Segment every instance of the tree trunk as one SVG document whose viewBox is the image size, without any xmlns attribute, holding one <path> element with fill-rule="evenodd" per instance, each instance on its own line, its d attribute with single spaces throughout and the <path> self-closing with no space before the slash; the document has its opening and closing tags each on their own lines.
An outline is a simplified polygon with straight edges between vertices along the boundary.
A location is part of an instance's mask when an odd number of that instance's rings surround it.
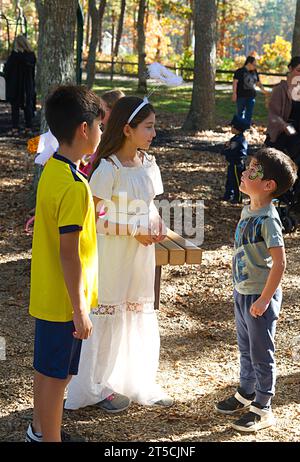
<svg viewBox="0 0 300 462">
<path fill-rule="evenodd" d="M 296 6 L 296 10 L 294 27 L 292 43 L 292 57 L 296 56 L 300 56 L 300 0 L 297 0 Z"/>
<path fill-rule="evenodd" d="M 133 54 L 137 54 L 138 53 L 137 42 L 137 6 L 138 5 L 134 4 L 133 11 L 133 25 L 132 36 L 132 40 Z"/>
<path fill-rule="evenodd" d="M 183 48 L 186 49 L 190 47 L 191 45 L 191 40 L 192 20 L 192 11 L 191 12 L 185 20 L 184 27 L 183 44 Z M 188 2 L 188 4 L 192 10 L 193 6 L 193 2 L 194 1 L 190 0 Z"/>
<path fill-rule="evenodd" d="M 225 49 L 225 45 L 226 25 L 226 14 L 227 2 L 226 0 L 222 0 L 218 2 L 218 15 L 220 19 L 219 20 L 219 48 L 218 46 L 219 52 L 219 56 L 222 60 L 225 56 L 226 51 Z"/>
<path fill-rule="evenodd" d="M 195 35 L 195 50 L 194 54 L 195 58 L 193 87 L 191 104 L 189 112 L 183 126 L 183 130 L 201 130 L 214 128 L 215 124 L 215 82 L 216 60 L 216 5 L 215 0 L 195 0 L 194 13 Z"/>
<path fill-rule="evenodd" d="M 99 10 L 97 9 L 95 0 L 89 0 L 89 11 L 91 19 L 92 26 L 91 31 L 91 38 L 89 46 L 89 50 L 86 69 L 87 73 L 87 79 L 86 83 L 88 88 L 92 88 L 94 82 L 95 74 L 95 66 L 96 54 L 97 46 L 99 38 Z"/>
<path fill-rule="evenodd" d="M 159 35 L 158 34 L 157 39 L 156 52 L 155 57 L 155 61 L 160 62 L 161 60 L 161 49 L 160 51 L 161 43 L 161 36 Z"/>
<path fill-rule="evenodd" d="M 43 60 L 43 56 L 44 40 L 45 35 L 44 31 L 45 25 L 44 2 L 43 0 L 35 0 L 35 3 L 38 14 L 39 21 L 38 26 L 38 48 L 37 52 L 36 75 L 35 79 L 36 85 L 36 89 L 39 94 L 41 91 L 41 64 Z"/>
<path fill-rule="evenodd" d="M 156 48 L 155 61 L 160 62 L 161 58 L 161 36 L 159 32 L 157 35 L 157 43 Z M 158 1 L 157 4 L 156 15 L 157 13 L 157 20 L 160 25 L 161 18 L 162 6 L 161 1 Z"/>
<path fill-rule="evenodd" d="M 98 49 L 101 54 L 102 51 L 102 31 L 103 19 L 106 6 L 106 0 L 102 0 L 100 5 L 99 8 L 99 44 Z"/>
<path fill-rule="evenodd" d="M 74 49 L 74 45 L 76 22 L 77 0 L 65 0 L 62 2 L 59 0 L 44 0 L 44 14 L 46 19 L 42 38 L 43 42 L 43 48 L 41 66 L 41 97 L 43 107 L 44 101 L 51 87 L 58 84 L 75 83 Z M 42 129 L 45 123 L 43 120 Z"/>
<path fill-rule="evenodd" d="M 138 19 L 137 23 L 138 39 L 137 48 L 138 46 L 138 92 L 143 93 L 147 93 L 146 71 L 146 67 L 145 60 L 146 56 L 145 49 L 145 33 L 144 29 L 145 9 L 146 0 L 140 0 L 139 3 Z"/>
<path fill-rule="evenodd" d="M 114 52 L 114 56 L 117 57 L 118 55 L 120 42 L 121 40 L 123 28 L 124 19 L 126 3 L 126 0 L 121 0 L 120 13 L 118 22 L 118 26 L 117 30 L 115 47 Z"/>
<path fill-rule="evenodd" d="M 44 103 L 50 89 L 55 85 L 70 83 L 75 83 L 74 45 L 76 22 L 77 1 L 75 0 L 46 0 L 37 2 L 38 8 L 38 13 L 42 15 L 41 18 L 42 30 L 39 31 L 39 41 L 38 48 L 40 51 L 40 83 L 42 108 L 41 121 L 41 134 L 47 130 L 47 125 L 44 114 Z M 30 208 L 34 207 L 37 186 L 41 170 L 40 166 L 35 166 L 34 178 L 29 199 Z"/>
<path fill-rule="evenodd" d="M 90 36 L 90 17 L 89 10 L 86 15 L 86 23 L 85 27 L 86 33 L 85 48 L 87 49 L 89 44 Z"/>
</svg>

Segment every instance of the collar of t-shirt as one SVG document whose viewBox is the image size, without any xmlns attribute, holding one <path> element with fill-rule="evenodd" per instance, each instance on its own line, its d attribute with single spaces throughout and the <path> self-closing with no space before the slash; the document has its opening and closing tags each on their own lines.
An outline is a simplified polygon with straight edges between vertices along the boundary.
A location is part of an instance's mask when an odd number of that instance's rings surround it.
<svg viewBox="0 0 300 462">
<path fill-rule="evenodd" d="M 272 202 L 269 203 L 271 204 L 266 205 L 266 206 L 256 210 L 251 210 L 249 205 L 244 206 L 241 217 L 243 219 L 252 216 L 270 216 L 276 218 L 278 217 L 278 213 L 275 206 L 274 206 Z"/>
<path fill-rule="evenodd" d="M 53 154 L 53 158 L 64 162 L 70 165 L 76 170 L 78 170 L 77 167 L 77 165 L 65 157 L 61 155 L 57 152 Z"/>
</svg>

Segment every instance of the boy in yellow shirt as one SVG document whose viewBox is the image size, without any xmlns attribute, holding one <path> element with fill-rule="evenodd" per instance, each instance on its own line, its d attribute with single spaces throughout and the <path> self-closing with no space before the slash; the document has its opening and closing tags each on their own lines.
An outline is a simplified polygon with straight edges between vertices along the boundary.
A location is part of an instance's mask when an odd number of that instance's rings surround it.
<svg viewBox="0 0 300 462">
<path fill-rule="evenodd" d="M 88 315 L 91 306 L 97 306 L 97 260 L 95 215 L 92 196 L 86 178 L 79 172 L 78 167 L 82 157 L 94 152 L 100 141 L 101 133 L 99 126 L 104 115 L 99 98 L 91 91 L 84 87 L 68 85 L 59 87 L 51 93 L 46 102 L 45 115 L 50 129 L 59 142 L 59 149 L 47 163 L 40 178 L 37 194 L 36 216 L 34 228 L 31 271 L 30 314 L 36 318 L 34 353 L 34 409 L 33 422 L 29 425 L 26 436 L 26 442 L 49 442 L 72 441 L 72 437 L 61 430 L 64 391 L 72 376 L 77 374 L 82 341 L 91 335 L 92 325 Z"/>
</svg>

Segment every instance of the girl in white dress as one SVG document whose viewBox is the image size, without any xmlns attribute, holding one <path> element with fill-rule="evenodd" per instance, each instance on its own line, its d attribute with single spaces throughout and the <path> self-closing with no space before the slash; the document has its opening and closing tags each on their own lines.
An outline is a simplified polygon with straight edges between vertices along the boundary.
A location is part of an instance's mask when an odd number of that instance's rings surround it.
<svg viewBox="0 0 300 462">
<path fill-rule="evenodd" d="M 99 261 L 99 285 L 98 306 L 91 311 L 93 330 L 91 337 L 83 343 L 78 375 L 73 377 L 70 383 L 65 408 L 74 409 L 95 404 L 110 412 L 117 412 L 128 406 L 113 405 L 115 395 L 121 394 L 138 403 L 148 405 L 155 404 L 169 406 L 173 402 L 155 381 L 158 367 L 160 343 L 158 322 L 154 306 L 155 244 L 165 238 L 165 227 L 153 202 L 156 195 L 163 193 L 163 188 L 160 172 L 154 157 L 140 150 L 148 149 L 155 134 L 155 111 L 146 98 L 131 97 L 122 97 L 114 106 L 99 146 L 99 153 L 95 161 L 90 183 L 96 209 L 106 211 L 97 214 L 98 251 Z"/>
</svg>

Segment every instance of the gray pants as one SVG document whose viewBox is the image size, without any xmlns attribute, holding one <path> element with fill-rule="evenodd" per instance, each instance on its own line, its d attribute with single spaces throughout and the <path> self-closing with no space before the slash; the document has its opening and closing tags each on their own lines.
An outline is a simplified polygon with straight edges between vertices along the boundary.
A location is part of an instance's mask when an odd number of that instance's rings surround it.
<svg viewBox="0 0 300 462">
<path fill-rule="evenodd" d="M 255 401 L 263 406 L 267 406 L 271 404 L 271 399 L 275 393 L 276 373 L 275 358 L 274 354 L 275 350 L 274 340 L 276 328 L 276 324 L 280 311 L 282 299 L 282 293 L 280 289 L 277 289 L 265 313 L 260 317 L 254 318 L 250 313 L 250 306 L 258 299 L 260 295 L 243 295 L 234 290 L 235 314 L 237 333 L 237 338 L 240 355 L 240 386 L 246 395 L 255 392 L 256 396 Z"/>
</svg>

